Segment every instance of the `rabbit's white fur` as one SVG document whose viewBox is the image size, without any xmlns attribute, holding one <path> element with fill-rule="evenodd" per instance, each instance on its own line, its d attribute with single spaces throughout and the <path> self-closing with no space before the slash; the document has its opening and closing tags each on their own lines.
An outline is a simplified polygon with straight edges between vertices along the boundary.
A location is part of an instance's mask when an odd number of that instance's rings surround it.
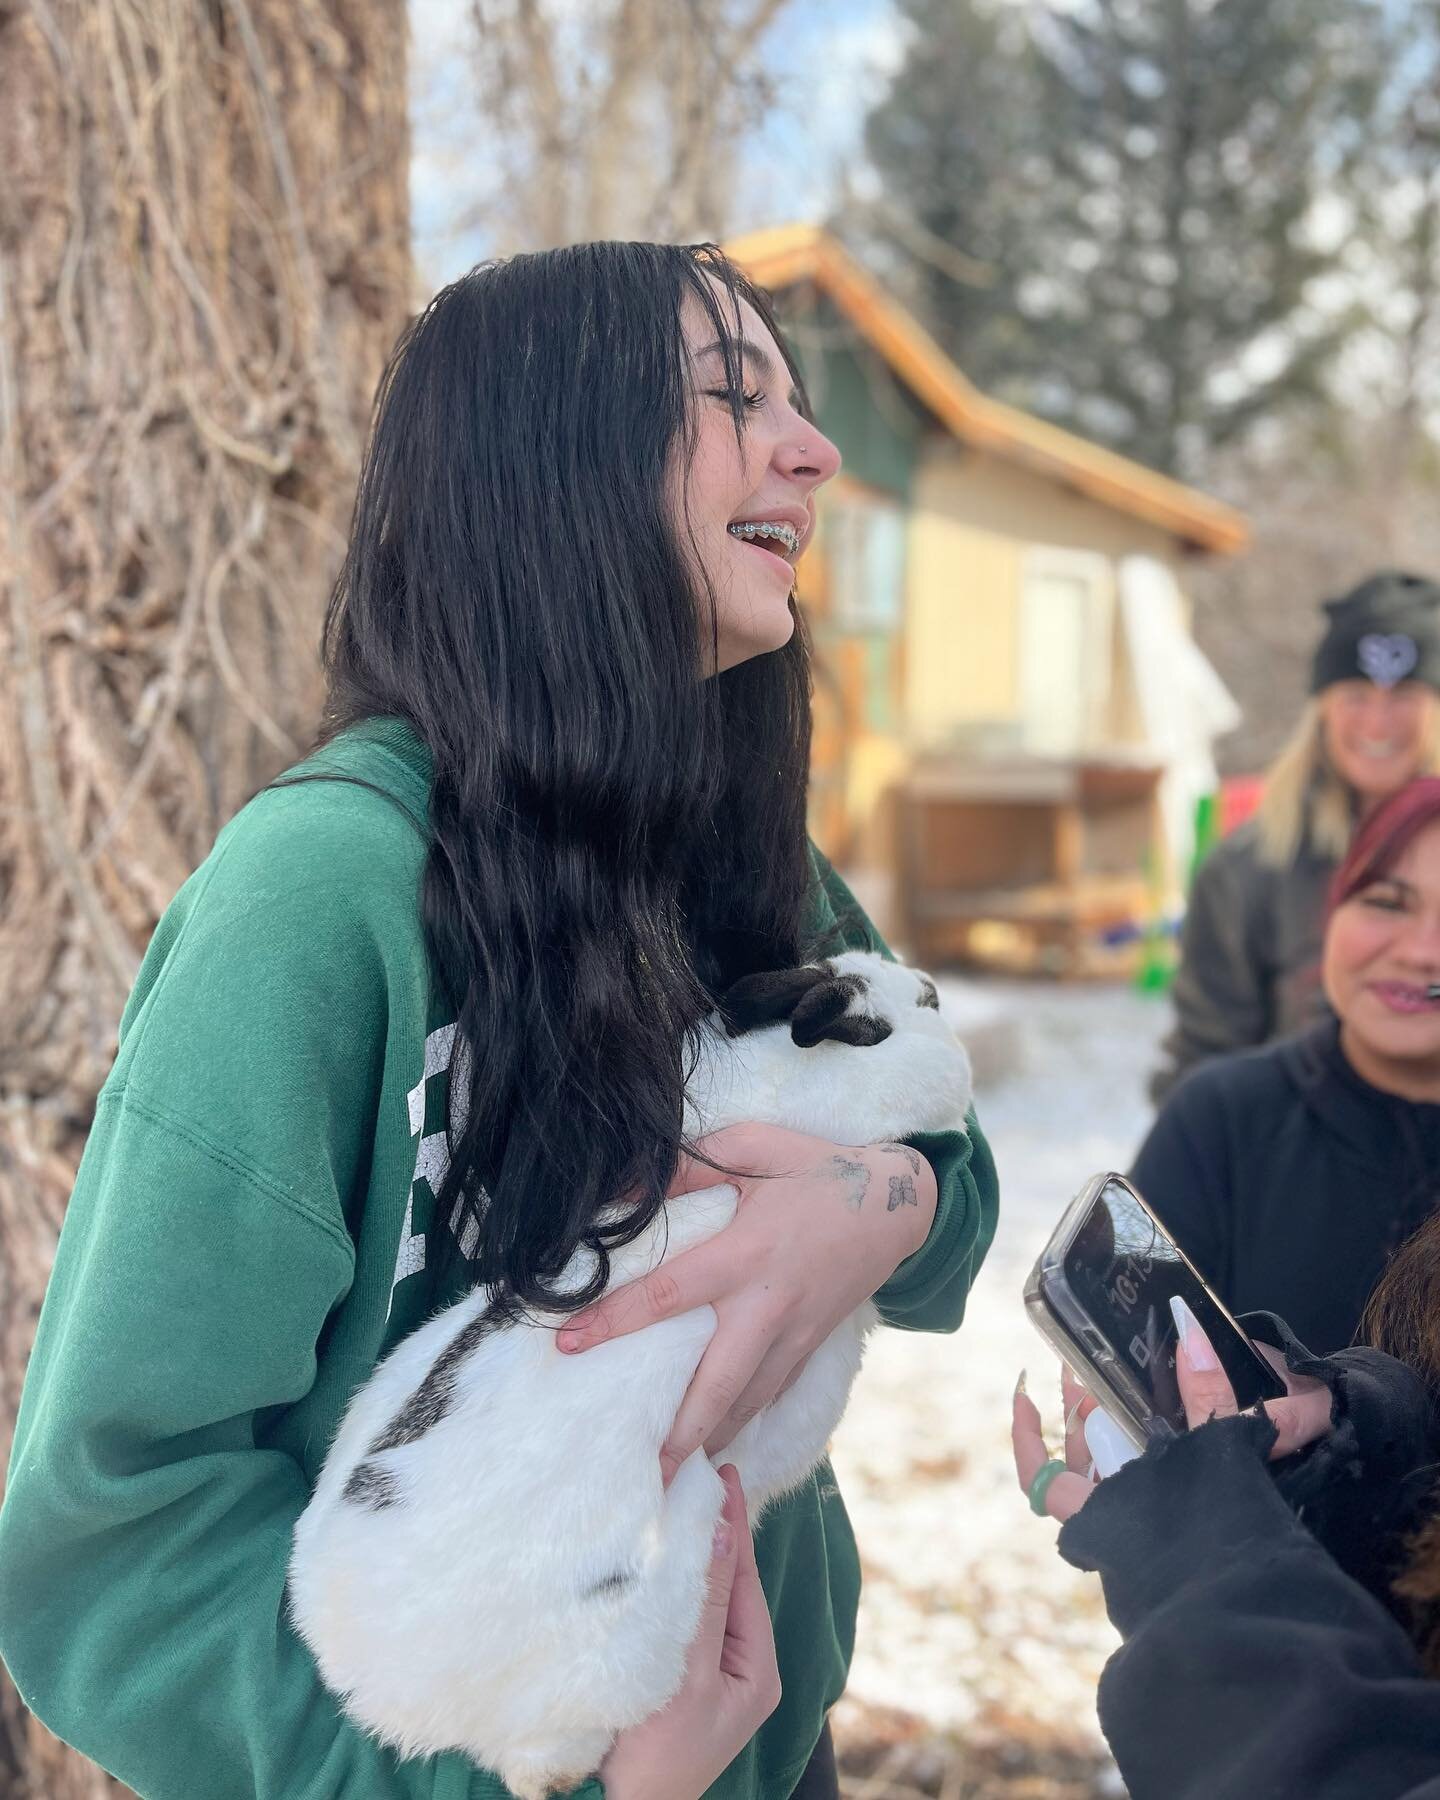
<svg viewBox="0 0 1440 1800">
<path fill-rule="evenodd" d="M 527 1800 L 594 1772 L 617 1732 L 660 1709 L 678 1690 L 702 1603 L 723 1485 L 704 1453 L 693 1454 L 664 1492 L 657 1455 L 716 1323 L 709 1306 L 570 1356 L 555 1349 L 560 1314 L 486 1330 L 487 1291 L 479 1288 L 400 1344 L 353 1399 L 296 1532 L 290 1575 L 292 1618 L 353 1720 L 406 1755 L 461 1749 Z M 711 1020 L 688 1096 L 686 1130 L 695 1137 L 744 1120 L 782 1125 L 850 1146 L 963 1126 L 971 1088 L 967 1055 L 934 1006 L 934 987 L 917 972 L 863 952 L 845 952 L 823 965 L 837 975 L 861 977 L 847 1010 L 891 1025 L 881 1043 L 793 1043 L 788 1019 L 731 1039 Z M 754 1513 L 813 1469 L 843 1411 L 876 1310 L 868 1301 L 831 1333 L 792 1388 L 739 1432 L 721 1459 L 735 1463 Z M 611 1286 L 630 1281 L 719 1232 L 736 1213 L 736 1188 L 723 1183 L 672 1201 L 644 1236 L 613 1254 Z M 578 1282 L 589 1270 L 587 1251 L 567 1271 Z"/>
</svg>

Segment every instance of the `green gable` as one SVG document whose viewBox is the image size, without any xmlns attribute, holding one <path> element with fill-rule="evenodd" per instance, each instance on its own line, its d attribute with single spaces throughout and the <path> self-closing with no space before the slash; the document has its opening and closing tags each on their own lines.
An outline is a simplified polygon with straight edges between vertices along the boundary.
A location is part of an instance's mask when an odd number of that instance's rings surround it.
<svg viewBox="0 0 1440 1800">
<path fill-rule="evenodd" d="M 930 424 L 930 416 L 896 378 L 877 351 L 863 339 L 830 301 L 807 286 L 777 295 L 778 319 L 797 351 L 821 428 L 842 452 L 846 474 L 908 502 L 921 441 Z"/>
</svg>

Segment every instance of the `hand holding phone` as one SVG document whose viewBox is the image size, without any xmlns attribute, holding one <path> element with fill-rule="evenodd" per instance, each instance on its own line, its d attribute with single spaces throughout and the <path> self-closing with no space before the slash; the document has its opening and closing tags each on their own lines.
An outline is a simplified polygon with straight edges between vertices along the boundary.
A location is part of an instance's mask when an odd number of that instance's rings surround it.
<svg viewBox="0 0 1440 1800">
<path fill-rule="evenodd" d="M 1093 1176 L 1067 1210 L 1027 1279 L 1024 1298 L 1031 1321 L 1135 1446 L 1141 1449 L 1154 1436 L 1183 1432 L 1188 1427 L 1176 1369 L 1178 1333 L 1171 1301 L 1179 1296 L 1204 1333 L 1242 1410 L 1285 1395 L 1285 1382 L 1256 1349 L 1136 1189 L 1118 1173 Z"/>
<path fill-rule="evenodd" d="M 1176 1367 L 1177 1384 L 1188 1414 L 1193 1418 L 1197 1399 L 1205 1407 L 1205 1417 L 1217 1410 L 1234 1411 L 1234 1396 L 1221 1370 L 1218 1379 L 1224 1390 L 1212 1392 L 1216 1382 L 1206 1380 L 1207 1372 L 1219 1369 L 1216 1357 L 1181 1296 L 1173 1295 L 1170 1304 L 1179 1339 Z M 1067 1420 L 1075 1413 L 1095 1478 L 1106 1479 L 1143 1452 L 1066 1367 L 1062 1384 Z M 1072 1447 L 1067 1443 L 1067 1458 Z"/>
<path fill-rule="evenodd" d="M 1033 1508 L 1061 1522 L 1085 1506 L 1097 1479 L 1109 1476 L 1141 1453 L 1067 1367 L 1062 1375 L 1062 1399 L 1067 1425 L 1062 1458 L 1051 1456 L 1039 1412 L 1020 1383 L 1013 1405 L 1012 1436 L 1017 1479 Z M 1237 1412 L 1236 1396 L 1203 1331 L 1192 1318 L 1187 1322 L 1176 1370 L 1188 1425 L 1192 1428 Z M 1317 1380 L 1292 1374 L 1286 1375 L 1287 1397 L 1263 1403 L 1277 1431 L 1269 1456 L 1273 1460 L 1290 1455 L 1329 1431 L 1332 1394 Z"/>
</svg>

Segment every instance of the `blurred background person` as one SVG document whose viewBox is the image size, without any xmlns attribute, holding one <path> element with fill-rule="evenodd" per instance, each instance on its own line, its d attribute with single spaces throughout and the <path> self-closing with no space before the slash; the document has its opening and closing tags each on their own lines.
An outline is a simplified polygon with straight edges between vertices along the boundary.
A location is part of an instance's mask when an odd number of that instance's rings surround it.
<svg viewBox="0 0 1440 1800">
<path fill-rule="evenodd" d="M 1269 768 L 1258 812 L 1213 849 L 1195 875 L 1183 930 L 1181 960 L 1174 987 L 1175 1025 L 1165 1044 L 1166 1060 L 1152 1081 L 1152 1098 L 1161 1099 L 1188 1068 L 1209 1057 L 1265 1043 L 1303 1028 L 1325 1009 L 1317 967 L 1326 890 L 1346 852 L 1355 824 L 1412 778 L 1440 767 L 1436 698 L 1440 680 L 1440 585 L 1417 574 L 1383 570 L 1325 606 L 1328 624 L 1312 660 L 1310 695 L 1290 739 Z"/>
<path fill-rule="evenodd" d="M 1280 1314 L 1304 1342 L 1330 1351 L 1351 1342 L 1372 1289 L 1393 1251 L 1432 1213 L 1440 1194 L 1440 1004 L 1429 998 L 1430 985 L 1440 982 L 1440 776 L 1415 780 L 1366 817 L 1335 879 L 1323 942 L 1322 983 L 1331 1014 L 1286 1041 L 1210 1060 L 1169 1095 L 1135 1161 L 1133 1180 L 1223 1300 L 1236 1313 L 1262 1309 Z"/>
</svg>

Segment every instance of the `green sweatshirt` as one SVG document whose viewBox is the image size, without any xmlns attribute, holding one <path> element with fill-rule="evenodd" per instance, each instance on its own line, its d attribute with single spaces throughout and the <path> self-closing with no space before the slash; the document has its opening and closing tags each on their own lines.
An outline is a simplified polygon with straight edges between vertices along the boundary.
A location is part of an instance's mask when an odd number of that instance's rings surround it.
<svg viewBox="0 0 1440 1800">
<path fill-rule="evenodd" d="M 160 922 L 137 980 L 70 1204 L 28 1374 L 0 1520 L 0 1651 L 24 1700 L 49 1727 L 149 1800 L 497 1800 L 503 1785 L 458 1754 L 403 1761 L 347 1722 L 287 1621 L 284 1583 L 292 1536 L 347 1400 L 394 1344 L 455 1295 L 436 1280 L 446 1075 L 454 1026 L 426 1012 L 429 982 L 417 904 L 424 840 L 400 806 L 354 783 L 326 781 L 264 792 L 228 825 Z M 766 1517 L 757 1545 L 785 1686 L 781 1706 L 711 1792 L 716 1800 L 781 1800 L 790 1794 L 846 1677 L 860 1579 L 855 1545 L 832 1473 L 827 1466 Z M 915 1139 L 936 1168 L 941 1198 L 927 1244 L 897 1270 L 878 1298 L 887 1320 L 905 1328 L 953 1330 L 996 1223 L 995 1171 L 982 1136 Z M 317 762 L 379 788 L 423 821 L 429 792 L 427 754 L 401 723 L 377 720 L 343 735 Z M 855 948 L 880 943 L 838 878 L 817 860 L 817 935 L 836 930 Z"/>
</svg>

